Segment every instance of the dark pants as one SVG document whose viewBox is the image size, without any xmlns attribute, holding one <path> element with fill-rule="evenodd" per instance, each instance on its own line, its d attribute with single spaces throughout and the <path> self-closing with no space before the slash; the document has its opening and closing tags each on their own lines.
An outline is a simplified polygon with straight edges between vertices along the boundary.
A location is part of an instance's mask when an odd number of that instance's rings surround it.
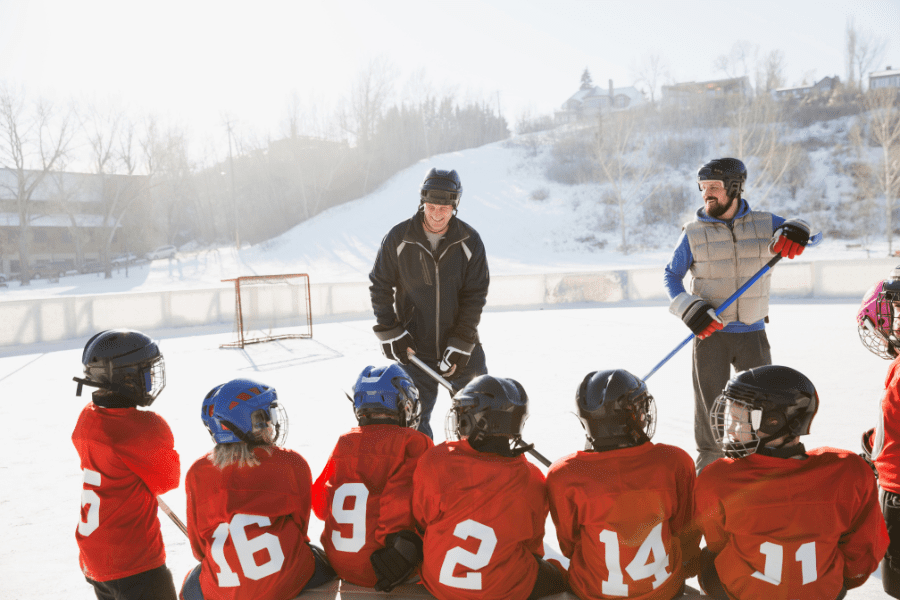
<svg viewBox="0 0 900 600">
<path fill-rule="evenodd" d="M 881 563 L 882 582 L 885 593 L 894 598 L 900 598 L 900 495 L 886 491 L 881 491 L 881 502 L 882 510 L 890 540 L 886 554 Z"/>
<path fill-rule="evenodd" d="M 421 419 L 417 429 L 433 439 L 433 432 L 429 422 L 437 399 L 439 384 L 434 378 L 415 365 L 411 363 L 403 367 L 413 380 L 419 392 L 419 400 L 422 408 L 421 413 Z M 448 382 L 458 391 L 477 376 L 487 374 L 486 359 L 482 346 L 479 342 L 474 348 L 467 365 L 460 373 L 459 377 L 455 377 Z M 438 365 L 439 361 L 423 360 L 424 363 L 439 373 Z"/>
<path fill-rule="evenodd" d="M 166 564 L 154 569 L 123 578 L 104 582 L 94 581 L 86 577 L 87 581 L 93 586 L 98 600 L 176 600 L 177 597 L 172 575 Z"/>
<path fill-rule="evenodd" d="M 703 548 L 701 554 L 701 571 L 698 576 L 698 581 L 704 594 L 716 600 L 731 600 L 724 588 L 720 580 L 715 567 L 715 555 L 707 549 Z M 843 600 L 847 593 L 847 590 L 842 588 L 834 600 Z"/>
<path fill-rule="evenodd" d="M 568 591 L 568 587 L 564 575 L 549 562 L 535 555 L 538 565 L 538 572 L 536 581 L 532 591 L 527 600 L 536 600 L 543 597 L 562 593 Z"/>
<path fill-rule="evenodd" d="M 309 544 L 314 556 L 315 564 L 315 569 L 313 575 L 304 587 L 303 590 L 313 589 L 334 580 L 337 576 L 326 557 L 324 551 L 316 545 Z M 201 589 L 199 579 L 202 566 L 198 564 L 185 579 L 179 598 L 182 600 L 205 600 Z"/>
<path fill-rule="evenodd" d="M 721 394 L 732 375 L 732 366 L 738 372 L 757 367 L 771 364 L 771 354 L 769 344 L 765 330 L 743 333 L 729 333 L 717 332 L 703 340 L 694 337 L 693 352 L 692 373 L 695 403 L 695 418 L 694 422 L 695 438 L 698 454 L 696 465 L 698 474 L 706 465 L 724 456 L 722 451 L 713 438 L 709 415 L 716 398 Z"/>
</svg>

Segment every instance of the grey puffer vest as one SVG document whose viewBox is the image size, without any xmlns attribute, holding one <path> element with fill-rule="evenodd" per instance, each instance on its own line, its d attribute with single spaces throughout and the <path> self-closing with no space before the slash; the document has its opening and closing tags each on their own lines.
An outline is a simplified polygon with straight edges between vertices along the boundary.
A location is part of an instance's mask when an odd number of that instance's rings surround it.
<svg viewBox="0 0 900 600">
<path fill-rule="evenodd" d="M 772 213 L 750 211 L 744 215 L 734 220 L 730 229 L 726 223 L 719 221 L 694 220 L 684 225 L 693 257 L 693 263 L 690 268 L 692 274 L 691 293 L 705 299 L 717 307 L 763 267 L 773 256 L 768 249 L 773 233 Z M 747 290 L 720 315 L 725 324 L 735 321 L 750 325 L 768 316 L 771 270 Z"/>
</svg>

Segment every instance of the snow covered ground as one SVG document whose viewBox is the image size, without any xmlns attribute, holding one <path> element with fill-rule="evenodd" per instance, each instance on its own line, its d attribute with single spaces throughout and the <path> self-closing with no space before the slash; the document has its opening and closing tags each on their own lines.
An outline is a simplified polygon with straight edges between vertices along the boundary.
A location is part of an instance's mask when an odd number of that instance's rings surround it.
<svg viewBox="0 0 900 600">
<path fill-rule="evenodd" d="M 74 396 L 83 341 L 32 348 L 0 358 L 0 383 L 6 400 L 0 404 L 0 422 L 7 423 L 7 456 L 0 470 L 2 519 L 0 526 L 1 599 L 92 599 L 92 591 L 79 572 L 74 531 L 79 515 L 81 473 L 70 435 L 85 400 Z M 369 319 L 316 325 L 314 339 L 276 342 L 237 349 L 219 349 L 219 344 L 232 338 L 230 330 L 176 330 L 158 333 L 167 364 L 167 387 L 152 407 L 171 424 L 184 470 L 213 445 L 198 415 L 202 399 L 211 387 L 236 377 L 248 377 L 276 387 L 291 419 L 287 446 L 301 453 L 318 476 L 338 436 L 356 423 L 345 394 L 365 365 L 386 363 L 375 345 Z M 575 390 L 585 374 L 596 369 L 625 368 L 642 377 L 687 335 L 684 326 L 661 306 L 603 308 L 575 306 L 551 310 L 487 312 L 480 327 L 491 373 L 518 379 L 528 392 L 531 406 L 524 437 L 551 461 L 583 447 L 584 435 L 573 411 Z M 774 303 L 769 333 L 775 362 L 793 367 L 809 376 L 819 391 L 822 404 L 806 446 L 826 445 L 858 450 L 860 433 L 874 424 L 887 363 L 868 353 L 858 341 L 854 322 L 856 302 Z M 659 423 L 654 441 L 678 445 L 693 453 L 690 351 L 685 348 L 646 382 L 658 405 Z M 160 512 L 170 568 L 179 582 L 195 563 L 184 535 Z M 847 595 L 851 600 L 884 598 L 879 580 L 874 576 L 864 587 Z M 435 411 L 436 441 L 445 439 L 440 421 L 449 406 L 449 397 L 442 391 Z M 183 517 L 185 510 L 183 487 L 164 496 L 168 504 Z M 550 519 L 545 544 L 549 554 L 559 553 Z M 309 534 L 316 541 L 322 524 L 313 517 Z"/>
<path fill-rule="evenodd" d="M 83 275 L 0 289 L 0 301 L 56 295 L 89 294 L 222 285 L 219 280 L 241 275 L 308 271 L 313 282 L 365 281 L 382 237 L 393 224 L 413 214 L 422 176 L 432 166 L 458 169 L 465 188 L 459 215 L 479 230 L 487 247 L 491 272 L 498 275 L 658 266 L 661 272 L 676 241 L 677 229 L 653 251 L 624 256 L 609 249 L 591 250 L 573 240 L 592 227 L 586 201 L 573 202 L 571 189 L 554 186 L 521 164 L 521 156 L 499 143 L 481 148 L 437 157 L 401 172 L 373 195 L 335 208 L 269 242 L 237 251 L 227 248 L 181 253 L 175 258 L 117 270 L 113 279 Z M 0 599 L 94 598 L 79 570 L 74 532 L 79 513 L 81 474 L 70 434 L 85 400 L 74 395 L 84 339 L 64 343 L 4 349 L 0 354 L 0 421 L 6 424 L 8 453 L 0 469 Z M 385 364 L 371 331 L 372 319 L 314 324 L 315 338 L 256 345 L 242 350 L 218 348 L 233 337 L 229 326 L 155 332 L 166 358 L 168 386 L 152 407 L 171 424 L 184 471 L 212 445 L 198 415 L 202 399 L 211 387 L 236 377 L 249 377 L 276 387 L 292 420 L 287 445 L 305 456 L 316 476 L 339 436 L 356 422 L 344 394 L 365 366 Z M 575 391 L 585 374 L 596 369 L 625 368 L 642 378 L 689 333 L 661 304 L 636 306 L 567 305 L 552 309 L 486 311 L 480 329 L 491 373 L 520 380 L 529 394 L 532 409 L 524 437 L 551 460 L 584 447 L 584 435 L 573 412 Z M 868 353 L 858 341 L 854 320 L 859 298 L 773 302 L 769 330 L 774 362 L 797 368 L 813 380 L 823 401 L 806 446 L 829 445 L 857 451 L 861 432 L 874 425 L 887 363 Z M 647 381 L 658 405 L 659 421 L 655 441 L 679 445 L 693 454 L 693 409 L 690 376 L 690 350 L 684 349 Z M 169 565 L 178 583 L 195 563 L 184 535 L 161 513 Z M 839 240 L 829 240 L 797 260 L 833 258 L 865 260 L 870 253 Z M 851 600 L 884 598 L 877 576 L 847 596 Z M 445 439 L 440 422 L 450 402 L 442 391 L 435 413 L 436 442 Z M 177 514 L 185 515 L 183 487 L 164 497 Z M 547 519 L 546 551 L 559 554 L 551 522 Z M 538 202 L 528 198 L 537 187 L 548 187 L 549 199 Z M 887 246 L 870 244 L 871 258 L 886 256 Z M 317 541 L 322 524 L 313 518 L 309 535 Z"/>
</svg>

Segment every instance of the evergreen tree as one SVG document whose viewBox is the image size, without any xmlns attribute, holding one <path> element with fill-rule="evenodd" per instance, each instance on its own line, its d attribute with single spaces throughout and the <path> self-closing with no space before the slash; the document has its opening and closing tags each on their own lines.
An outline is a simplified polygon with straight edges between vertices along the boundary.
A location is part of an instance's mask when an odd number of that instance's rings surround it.
<svg viewBox="0 0 900 600">
<path fill-rule="evenodd" d="M 591 76 L 587 67 L 581 75 L 581 83 L 580 90 L 588 90 L 594 87 Z"/>
</svg>

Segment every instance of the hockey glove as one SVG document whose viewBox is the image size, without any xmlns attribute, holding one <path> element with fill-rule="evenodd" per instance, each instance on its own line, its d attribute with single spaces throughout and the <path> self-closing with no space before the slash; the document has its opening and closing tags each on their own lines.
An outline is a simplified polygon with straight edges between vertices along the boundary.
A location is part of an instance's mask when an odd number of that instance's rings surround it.
<svg viewBox="0 0 900 600">
<path fill-rule="evenodd" d="M 805 221 L 798 219 L 791 219 L 784 222 L 775 232 L 770 246 L 773 254 L 781 254 L 784 258 L 792 259 L 802 254 L 810 238 L 810 227 Z"/>
<path fill-rule="evenodd" d="M 672 301 L 670 308 L 670 312 L 681 318 L 698 339 L 704 339 L 716 331 L 722 329 L 724 325 L 720 318 L 716 315 L 714 307 L 702 298 L 683 292 Z"/>
<path fill-rule="evenodd" d="M 877 469 L 873 461 L 872 456 L 873 449 L 872 442 L 875 435 L 875 427 L 863 432 L 861 442 L 863 452 L 858 455 L 863 458 L 873 471 L 877 480 L 879 476 Z"/>
<path fill-rule="evenodd" d="M 423 558 L 423 541 L 415 532 L 408 530 L 402 530 L 395 533 L 389 534 L 385 539 L 385 547 L 374 551 L 369 558 L 377 578 L 374 588 L 378 591 L 388 592 L 410 578 Z"/>
<path fill-rule="evenodd" d="M 474 344 L 469 344 L 458 338 L 451 337 L 444 352 L 439 366 L 441 375 L 449 380 L 458 377 L 469 361 Z M 451 373 L 454 366 L 456 367 Z"/>
<path fill-rule="evenodd" d="M 410 362 L 408 352 L 410 349 L 414 355 L 416 351 L 416 345 L 411 335 L 405 329 L 400 334 L 399 327 L 387 332 L 375 332 L 380 339 L 382 351 L 385 357 L 390 360 L 395 361 L 403 365 L 408 365 Z"/>
</svg>

